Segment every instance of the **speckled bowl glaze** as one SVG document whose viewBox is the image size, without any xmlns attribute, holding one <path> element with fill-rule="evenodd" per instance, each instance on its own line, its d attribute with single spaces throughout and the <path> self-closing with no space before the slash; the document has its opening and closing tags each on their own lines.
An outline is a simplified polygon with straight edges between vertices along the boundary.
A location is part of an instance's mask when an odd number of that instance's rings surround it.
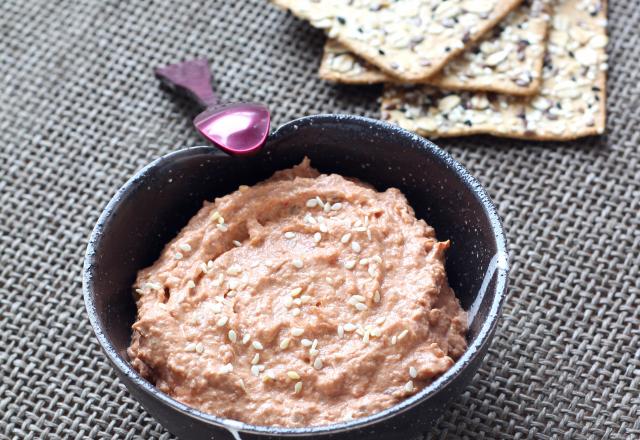
<svg viewBox="0 0 640 440">
<path fill-rule="evenodd" d="M 122 381 L 137 400 L 168 430 L 184 439 L 276 439 L 296 437 L 319 439 L 404 439 L 429 429 L 453 398 L 465 388 L 478 368 L 493 336 L 506 292 L 508 264 L 505 237 L 495 207 L 479 183 L 448 154 L 427 140 L 390 124 L 362 117 L 339 115 L 318 115 L 297 119 L 282 126 L 271 134 L 262 153 L 250 158 L 230 157 L 211 147 L 197 147 L 180 150 L 157 159 L 135 174 L 110 201 L 95 226 L 88 245 L 83 273 L 83 291 L 89 319 L 99 342 Z M 419 393 L 386 410 L 361 419 L 331 425 L 290 429 L 278 427 L 255 426 L 206 414 L 176 401 L 139 376 L 129 363 L 126 353 L 136 312 L 131 287 L 138 270 L 151 264 L 159 255 L 165 243 L 172 239 L 202 205 L 203 201 L 232 192 L 241 184 L 251 185 L 270 176 L 273 172 L 299 163 L 305 155 L 311 157 L 312 165 L 322 171 L 355 177 L 374 185 L 379 190 L 397 186 L 406 196 L 418 215 L 435 228 L 440 240 L 450 239 L 452 244 L 448 254 L 447 267 L 450 283 L 470 316 L 469 348 L 452 368 Z"/>
</svg>

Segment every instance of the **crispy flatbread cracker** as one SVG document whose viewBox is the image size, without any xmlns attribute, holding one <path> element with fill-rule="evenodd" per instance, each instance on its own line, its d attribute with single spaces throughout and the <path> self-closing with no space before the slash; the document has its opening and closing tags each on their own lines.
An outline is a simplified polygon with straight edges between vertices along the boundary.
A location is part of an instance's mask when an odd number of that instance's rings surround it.
<svg viewBox="0 0 640 440">
<path fill-rule="evenodd" d="M 278 6 L 287 9 L 300 18 L 307 20 L 315 27 L 324 29 L 330 37 L 336 39 L 351 51 L 387 73 L 404 81 L 416 82 L 428 78 L 440 70 L 447 63 L 490 30 L 510 12 L 520 4 L 521 0 L 312 0 L 270 0 Z"/>
<path fill-rule="evenodd" d="M 509 15 L 477 43 L 449 63 L 438 73 L 424 82 L 442 88 L 457 90 L 490 91 L 500 93 L 519 95 L 533 95 L 539 90 L 543 62 L 546 49 L 546 38 L 550 20 L 551 0 L 526 1 Z M 382 82 L 397 82 L 395 78 L 387 75 L 354 55 L 338 42 L 331 39 L 327 41 L 319 72 L 320 77 L 329 81 L 352 84 L 368 84 Z"/>
<path fill-rule="evenodd" d="M 543 79 L 539 95 L 527 98 L 472 92 L 447 92 L 428 86 L 409 88 L 389 85 L 385 90 L 382 100 L 382 117 L 403 127 L 428 137 L 445 137 L 478 134 L 489 134 L 497 136 L 538 140 L 569 140 L 585 136 L 604 133 L 606 112 L 605 104 L 607 59 L 605 48 L 607 43 L 606 26 L 606 2 L 598 0 L 561 0 L 556 7 L 549 36 L 548 51 L 543 70 Z"/>
</svg>

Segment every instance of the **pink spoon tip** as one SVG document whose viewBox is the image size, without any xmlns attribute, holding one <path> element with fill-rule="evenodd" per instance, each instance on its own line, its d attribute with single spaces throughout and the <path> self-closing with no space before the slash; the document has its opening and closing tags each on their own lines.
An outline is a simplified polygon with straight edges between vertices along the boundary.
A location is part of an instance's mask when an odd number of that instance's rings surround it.
<svg viewBox="0 0 640 440">
<path fill-rule="evenodd" d="M 255 152 L 263 146 L 269 133 L 270 125 L 270 113 L 264 105 L 249 103 L 238 103 L 221 106 L 213 106 L 198 115 L 194 120 L 195 127 L 204 137 L 224 151 L 230 154 L 243 155 Z"/>
<path fill-rule="evenodd" d="M 194 119 L 194 126 L 205 138 L 222 150 L 233 155 L 246 155 L 257 151 L 264 145 L 270 129 L 270 111 L 265 105 L 252 103 L 219 104 L 211 86 L 211 79 L 207 59 L 196 59 L 155 69 L 155 73 L 162 82 L 173 90 L 180 92 L 188 96 L 206 109 Z"/>
</svg>

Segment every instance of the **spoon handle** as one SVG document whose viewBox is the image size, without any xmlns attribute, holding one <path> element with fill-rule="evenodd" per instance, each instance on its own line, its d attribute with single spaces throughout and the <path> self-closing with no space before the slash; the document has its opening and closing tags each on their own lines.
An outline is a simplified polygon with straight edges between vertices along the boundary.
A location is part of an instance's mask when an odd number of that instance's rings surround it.
<svg viewBox="0 0 640 440">
<path fill-rule="evenodd" d="M 155 69 L 156 77 L 166 86 L 172 90 L 183 94 L 195 101 L 204 108 L 219 104 L 211 85 L 211 77 L 208 62 L 205 58 L 197 59 L 169 65 Z"/>
</svg>

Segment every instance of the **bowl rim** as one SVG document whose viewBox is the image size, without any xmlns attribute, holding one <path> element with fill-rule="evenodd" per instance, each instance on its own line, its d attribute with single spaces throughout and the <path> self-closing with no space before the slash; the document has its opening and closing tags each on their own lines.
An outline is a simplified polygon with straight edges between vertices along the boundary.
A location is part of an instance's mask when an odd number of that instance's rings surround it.
<svg viewBox="0 0 640 440">
<path fill-rule="evenodd" d="M 506 296 L 509 268 L 507 242 L 503 227 L 495 205 L 477 179 L 448 153 L 428 140 L 414 133 L 383 121 L 362 116 L 342 114 L 318 114 L 295 119 L 281 125 L 268 137 L 267 142 L 274 142 L 298 130 L 300 126 L 329 123 L 347 122 L 391 131 L 397 135 L 408 138 L 412 147 L 431 155 L 443 166 L 449 167 L 479 201 L 490 224 L 498 252 L 492 261 L 494 271 L 487 281 L 496 275 L 495 293 L 488 315 L 474 340 L 452 367 L 421 391 L 388 408 L 366 417 L 324 425 L 289 428 L 277 426 L 255 425 L 206 413 L 178 401 L 158 389 L 150 382 L 142 378 L 129 362 L 121 356 L 110 340 L 97 314 L 92 287 L 93 276 L 92 272 L 96 258 L 96 248 L 101 240 L 103 230 L 119 205 L 153 169 L 170 161 L 199 152 L 216 155 L 225 155 L 211 146 L 197 146 L 180 149 L 159 157 L 140 169 L 122 185 L 105 207 L 93 229 L 87 246 L 82 273 L 82 288 L 86 311 L 95 334 L 101 347 L 111 364 L 140 390 L 185 415 L 235 434 L 240 433 L 297 437 L 312 434 L 335 434 L 365 428 L 391 418 L 416 406 L 457 379 L 465 368 L 482 353 L 484 346 L 489 343 L 500 316 L 500 312 Z"/>
</svg>

